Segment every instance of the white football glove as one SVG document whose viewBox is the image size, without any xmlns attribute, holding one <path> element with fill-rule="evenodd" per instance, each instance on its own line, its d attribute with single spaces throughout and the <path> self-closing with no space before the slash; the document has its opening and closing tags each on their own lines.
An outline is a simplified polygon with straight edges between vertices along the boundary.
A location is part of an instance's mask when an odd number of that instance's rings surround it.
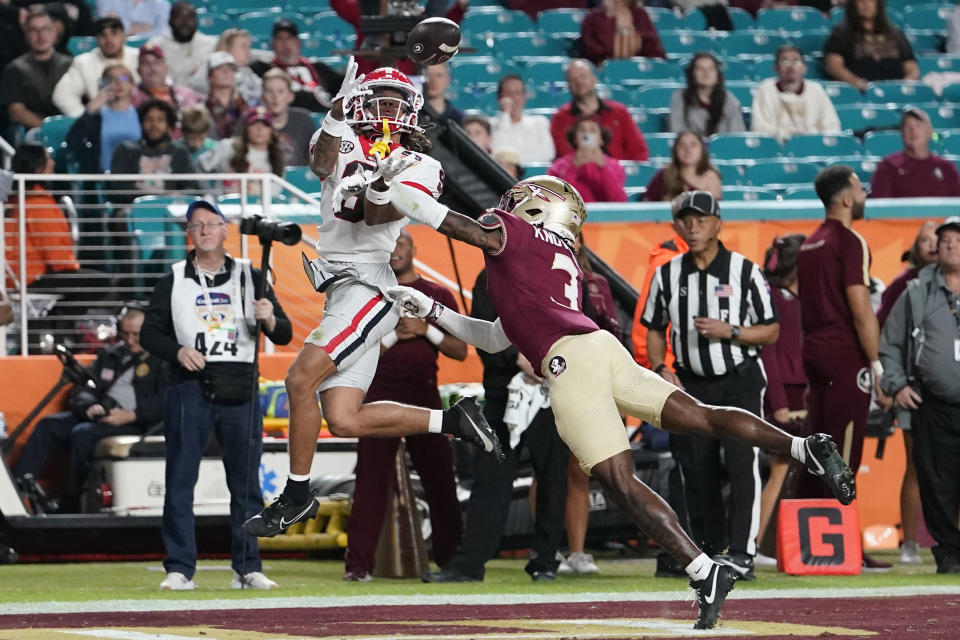
<svg viewBox="0 0 960 640">
<path fill-rule="evenodd" d="M 349 56 L 343 82 L 333 101 L 343 100 L 342 107 L 345 114 L 347 113 L 353 101 L 358 98 L 372 93 L 370 89 L 364 90 L 360 90 L 360 85 L 365 77 L 364 73 L 357 77 L 358 66 L 353 56 Z"/>
<path fill-rule="evenodd" d="M 382 177 L 386 185 L 389 186 L 397 176 L 407 169 L 419 163 L 415 154 L 406 154 L 398 150 L 396 150 L 385 158 L 381 159 L 378 154 L 374 156 L 377 166 L 377 172 L 375 177 Z"/>
<path fill-rule="evenodd" d="M 389 287 L 387 292 L 390 296 L 397 307 L 413 316 L 424 319 L 437 320 L 444 307 L 425 294 L 417 290 L 410 287 L 401 286 Z"/>
</svg>

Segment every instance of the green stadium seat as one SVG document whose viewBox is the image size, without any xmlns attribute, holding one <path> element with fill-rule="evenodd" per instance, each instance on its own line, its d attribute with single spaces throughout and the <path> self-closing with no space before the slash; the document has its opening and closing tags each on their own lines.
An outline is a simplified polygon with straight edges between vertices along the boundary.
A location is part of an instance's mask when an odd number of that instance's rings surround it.
<svg viewBox="0 0 960 640">
<path fill-rule="evenodd" d="M 644 196 L 646 192 L 646 186 L 631 187 L 627 186 L 624 190 L 627 196 L 627 202 L 641 202 L 644 200 Z"/>
<path fill-rule="evenodd" d="M 756 23 L 754 17 L 747 11 L 738 7 L 728 7 L 727 10 L 734 28 L 734 30 L 748 30 L 756 27 Z"/>
<path fill-rule="evenodd" d="M 495 84 L 483 83 L 485 84 L 474 84 L 458 89 L 451 89 L 448 93 L 450 101 L 461 110 L 473 112 L 480 112 L 490 116 L 498 110 Z M 533 108 L 528 103 L 527 108 Z"/>
<path fill-rule="evenodd" d="M 955 8 L 955 4 L 921 4 L 908 6 L 903 9 L 903 21 L 898 23 L 903 29 L 928 30 L 945 33 L 947 22 Z"/>
<path fill-rule="evenodd" d="M 608 84 L 617 84 L 627 86 L 642 86 L 652 81 L 658 80 L 669 81 L 681 81 L 684 76 L 682 68 L 676 61 L 671 61 L 658 58 L 650 58 L 634 57 L 636 58 L 609 60 L 603 64 L 601 76 L 604 82 Z"/>
<path fill-rule="evenodd" d="M 651 160 L 655 158 L 668 160 L 672 158 L 672 148 L 677 134 L 672 133 L 652 133 L 643 135 L 650 151 L 650 156 Z"/>
<path fill-rule="evenodd" d="M 681 17 L 680 26 L 679 28 L 697 31 L 707 31 L 707 23 L 705 15 L 700 11 L 695 9 L 686 13 Z"/>
<path fill-rule="evenodd" d="M 284 179 L 292 185 L 307 193 L 319 192 L 321 189 L 321 180 L 309 167 L 291 166 L 285 168 Z"/>
<path fill-rule="evenodd" d="M 915 54 L 933 53 L 943 50 L 944 47 L 945 37 L 941 31 L 928 30 L 906 29 L 904 33 L 910 43 Z"/>
<path fill-rule="evenodd" d="M 470 10 L 464 18 L 460 26 L 462 32 L 470 34 L 500 34 L 537 31 L 536 25 L 526 14 L 521 11 L 506 10 L 501 7 L 489 7 L 494 11 L 484 11 Z"/>
<path fill-rule="evenodd" d="M 960 72 L 960 55 L 933 54 L 927 55 L 917 55 L 917 61 L 921 77 L 932 72 L 947 72 L 949 71 Z"/>
<path fill-rule="evenodd" d="M 830 10 L 829 14 L 828 19 L 831 25 L 838 25 L 842 23 L 845 19 L 845 6 L 835 6 Z"/>
<path fill-rule="evenodd" d="M 810 134 L 808 135 L 796 135 L 786 141 L 785 145 L 787 154 L 794 158 L 810 158 L 827 157 L 841 155 L 858 155 L 862 149 L 860 141 L 854 136 L 847 134 L 832 135 L 828 134 Z"/>
<path fill-rule="evenodd" d="M 290 15 L 282 14 L 272 11 L 257 11 L 238 15 L 236 21 L 236 27 L 248 30 L 255 38 L 270 38 L 272 35 L 272 29 L 275 21 L 281 17 L 292 19 L 296 23 L 302 28 L 304 25 L 304 17 L 298 14 Z"/>
<path fill-rule="evenodd" d="M 537 32 L 524 32 L 497 36 L 494 51 L 496 56 L 506 60 L 534 56 L 564 56 L 566 52 L 566 42 L 562 40 L 557 40 L 546 37 Z"/>
<path fill-rule="evenodd" d="M 660 133 L 668 130 L 667 114 L 655 111 L 649 111 L 639 109 L 631 111 L 632 118 L 640 131 L 645 135 L 649 133 Z"/>
<path fill-rule="evenodd" d="M 672 95 L 678 90 L 682 90 L 685 85 L 678 82 L 651 83 L 637 91 L 636 95 L 639 102 L 646 110 L 661 110 L 665 112 L 669 110 Z"/>
<path fill-rule="evenodd" d="M 144 262 L 137 265 L 138 279 L 142 284 L 144 275 L 162 273 L 170 262 L 183 259 L 186 255 L 185 247 L 182 240 L 183 231 L 177 218 L 172 215 L 168 207 L 173 204 L 185 206 L 195 199 L 191 197 L 175 196 L 142 196 L 133 200 L 128 215 L 128 225 L 137 245 L 138 251 L 137 259 Z"/>
<path fill-rule="evenodd" d="M 356 35 L 356 29 L 349 23 L 344 20 L 338 15 L 334 13 L 332 14 L 322 15 L 316 16 L 311 20 L 310 29 L 312 33 L 321 37 L 334 37 L 343 38 Z"/>
<path fill-rule="evenodd" d="M 843 105 L 856 105 L 861 103 L 864 99 L 863 94 L 855 87 L 849 83 L 836 81 L 825 81 L 821 83 L 825 91 L 830 98 L 835 107 Z"/>
<path fill-rule="evenodd" d="M 646 7 L 645 9 L 651 20 L 659 33 L 666 31 L 684 29 L 684 25 L 683 18 L 679 16 L 670 9 L 661 7 Z"/>
<path fill-rule="evenodd" d="M 837 105 L 836 109 L 844 130 L 860 133 L 869 130 L 898 128 L 900 114 L 898 110 L 890 109 L 883 105 L 867 104 L 865 105 Z"/>
<path fill-rule="evenodd" d="M 895 152 L 902 150 L 903 144 L 899 130 L 888 130 L 884 131 L 873 131 L 869 132 L 864 136 L 863 143 L 863 152 L 869 155 L 882 157 Z"/>
<path fill-rule="evenodd" d="M 549 83 L 536 86 L 532 92 L 528 92 L 527 101 L 525 107 L 528 109 L 557 109 L 570 100 L 570 97 L 565 86 L 555 83 Z"/>
<path fill-rule="evenodd" d="M 943 153 L 954 155 L 960 155 L 960 134 L 954 134 L 950 135 L 944 135 L 940 136 L 940 148 Z"/>
<path fill-rule="evenodd" d="M 541 32 L 545 35 L 556 33 L 580 33 L 582 24 L 586 11 L 581 9 L 564 9 L 553 9 L 540 12 L 537 17 L 537 26 Z"/>
<path fill-rule="evenodd" d="M 849 166 L 854 169 L 861 181 L 865 184 L 870 182 L 877 167 L 882 158 L 873 155 L 863 156 L 840 156 L 831 159 L 831 164 L 844 164 Z"/>
<path fill-rule="evenodd" d="M 726 186 L 741 186 L 745 184 L 745 165 L 739 161 L 735 162 L 724 161 L 713 158 L 714 167 L 718 170 L 721 176 L 722 184 Z"/>
<path fill-rule="evenodd" d="M 41 125 L 40 136 L 41 141 L 53 158 L 55 163 L 55 169 L 58 173 L 63 172 L 71 172 L 72 158 L 65 141 L 66 136 L 76 119 L 62 115 L 45 117 Z"/>
<path fill-rule="evenodd" d="M 463 57 L 457 56 L 450 61 L 452 85 L 462 87 L 479 83 L 483 84 L 496 83 L 501 76 L 510 73 L 517 73 L 523 75 L 517 65 L 488 56 L 467 56 Z"/>
<path fill-rule="evenodd" d="M 719 49 L 718 40 L 708 33 L 689 30 L 677 30 L 673 31 L 660 31 L 659 36 L 669 58 L 689 57 L 700 51 L 711 51 Z"/>
<path fill-rule="evenodd" d="M 932 125 L 935 131 L 960 127 L 960 104 L 951 103 L 949 104 L 925 104 L 917 105 L 921 108 L 930 116 Z"/>
<path fill-rule="evenodd" d="M 757 31 L 738 32 L 734 31 L 729 33 L 726 37 L 717 41 L 723 52 L 730 55 L 771 54 L 779 47 L 787 42 L 786 37 L 775 32 Z"/>
<path fill-rule="evenodd" d="M 743 186 L 734 185 L 732 186 L 724 186 L 723 191 L 723 199 L 729 201 L 766 201 L 780 199 L 777 191 L 765 187 Z"/>
<path fill-rule="evenodd" d="M 950 84 L 943 88 L 940 97 L 944 102 L 955 103 L 960 102 L 960 83 L 953 84 Z"/>
<path fill-rule="evenodd" d="M 807 67 L 806 79 L 810 80 L 825 81 L 832 81 L 832 78 L 828 75 L 824 66 L 822 60 L 806 54 L 804 57 Z"/>
<path fill-rule="evenodd" d="M 787 34 L 787 38 L 788 42 L 798 47 L 804 55 L 809 55 L 818 56 L 822 53 L 823 45 L 829 36 L 830 30 L 825 28 Z"/>
<path fill-rule="evenodd" d="M 812 7 L 795 6 L 791 7 L 762 9 L 757 14 L 755 28 L 759 30 L 764 30 L 783 33 L 788 32 L 807 31 L 815 29 L 829 29 L 829 21 L 821 11 Z"/>
<path fill-rule="evenodd" d="M 742 80 L 735 80 L 726 83 L 727 90 L 735 96 L 740 102 L 745 114 L 752 110 L 753 94 L 757 87 L 757 82 Z"/>
<path fill-rule="evenodd" d="M 815 190 L 812 186 L 808 187 L 804 186 L 805 187 L 792 187 L 784 190 L 783 195 L 784 199 L 793 200 L 819 200 Z"/>
<path fill-rule="evenodd" d="M 626 161 L 620 161 L 626 175 L 626 181 L 625 185 L 631 187 L 644 187 L 649 183 L 653 176 L 659 168 L 649 163 Z"/>
<path fill-rule="evenodd" d="M 537 85 L 549 83 L 554 83 L 566 86 L 566 67 L 570 61 L 568 57 L 552 56 L 551 57 L 535 58 L 527 59 L 523 68 L 523 75 L 527 82 Z"/>
<path fill-rule="evenodd" d="M 760 161 L 745 168 L 745 175 L 746 185 L 771 188 L 778 188 L 773 185 L 811 184 L 821 170 L 819 163 L 799 161 L 787 159 Z"/>
<path fill-rule="evenodd" d="M 777 158 L 783 155 L 784 149 L 774 136 L 749 132 L 735 133 L 716 134 L 710 137 L 709 144 L 710 156 L 718 160 L 753 160 Z"/>
<path fill-rule="evenodd" d="M 719 61 L 726 82 L 747 81 L 752 81 L 756 79 L 756 71 L 754 65 L 747 60 L 733 57 L 721 57 Z"/>
<path fill-rule="evenodd" d="M 92 50 L 97 47 L 96 38 L 92 36 L 71 36 L 67 43 L 67 48 L 70 54 L 75 56 Z"/>
</svg>

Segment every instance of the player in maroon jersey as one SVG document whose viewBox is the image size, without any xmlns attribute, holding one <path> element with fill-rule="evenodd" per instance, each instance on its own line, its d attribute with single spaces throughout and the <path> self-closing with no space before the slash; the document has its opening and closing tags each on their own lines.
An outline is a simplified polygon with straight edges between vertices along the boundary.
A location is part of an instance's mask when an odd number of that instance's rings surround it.
<svg viewBox="0 0 960 640">
<path fill-rule="evenodd" d="M 586 472 L 596 476 L 609 497 L 632 516 L 638 526 L 682 563 L 698 596 L 699 614 L 695 628 L 713 628 L 721 607 L 737 576 L 731 567 L 714 562 L 685 534 L 670 506 L 635 476 L 629 443 L 619 415 L 624 412 L 671 431 L 738 439 L 765 449 L 791 455 L 825 480 L 839 500 L 848 505 L 855 496 L 854 479 L 829 437 L 823 434 L 797 439 L 741 409 L 706 406 L 638 364 L 612 334 L 601 330 L 583 314 L 580 299 L 582 275 L 572 252 L 573 242 L 588 214 L 580 196 L 570 184 L 551 176 L 537 176 L 519 182 L 502 197 L 498 208 L 485 211 L 477 221 L 452 211 L 418 190 L 395 183 L 391 188 L 391 202 L 398 211 L 449 236 L 483 249 L 489 292 L 500 317 L 493 323 L 460 315 L 412 288 L 396 287 L 389 290 L 397 305 L 416 316 L 431 319 L 451 334 L 492 354 L 515 344 L 548 381 L 558 431 Z"/>
</svg>

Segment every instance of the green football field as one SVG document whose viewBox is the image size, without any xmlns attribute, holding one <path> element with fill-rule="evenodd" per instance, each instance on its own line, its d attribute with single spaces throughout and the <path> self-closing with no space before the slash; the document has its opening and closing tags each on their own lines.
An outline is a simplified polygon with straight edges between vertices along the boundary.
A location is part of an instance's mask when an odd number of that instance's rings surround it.
<svg viewBox="0 0 960 640">
<path fill-rule="evenodd" d="M 343 565 L 341 560 L 264 559 L 264 572 L 280 584 L 278 590 L 241 592 L 229 588 L 231 574 L 228 560 L 203 560 L 195 577 L 198 590 L 186 593 L 161 592 L 158 587 L 164 575 L 159 561 L 61 564 L 24 564 L 0 567 L 0 614 L 6 604 L 171 598 L 185 600 L 298 596 L 319 596 L 326 597 L 473 594 L 557 594 L 677 591 L 687 589 L 686 580 L 653 578 L 655 561 L 651 559 L 621 559 L 611 552 L 597 554 L 600 573 L 592 576 L 562 575 L 554 582 L 534 584 L 523 570 L 525 559 L 497 559 L 488 563 L 484 582 L 459 584 L 426 585 L 418 579 L 378 579 L 365 583 L 342 581 Z M 738 583 L 737 590 L 807 589 L 827 593 L 836 589 L 905 587 L 958 586 L 957 575 L 937 575 L 931 554 L 924 552 L 922 565 L 899 565 L 896 552 L 880 552 L 875 557 L 894 563 L 894 569 L 884 573 L 866 573 L 856 576 L 790 576 L 778 573 L 774 567 L 757 567 L 757 581 Z"/>
</svg>

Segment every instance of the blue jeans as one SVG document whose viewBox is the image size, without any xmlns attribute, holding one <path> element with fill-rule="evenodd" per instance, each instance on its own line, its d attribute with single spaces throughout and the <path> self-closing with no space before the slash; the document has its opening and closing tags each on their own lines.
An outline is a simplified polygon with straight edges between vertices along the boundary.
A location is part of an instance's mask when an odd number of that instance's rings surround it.
<svg viewBox="0 0 960 640">
<path fill-rule="evenodd" d="M 195 516 L 193 510 L 194 491 L 205 446 L 212 428 L 221 448 L 227 484 L 230 494 L 231 556 L 233 569 L 241 575 L 262 569 L 256 537 L 243 534 L 241 526 L 246 519 L 258 513 L 264 507 L 259 477 L 262 448 L 262 425 L 259 411 L 255 412 L 256 424 L 249 428 L 250 404 L 230 406 L 211 403 L 205 398 L 200 381 L 188 381 L 169 387 L 165 423 L 166 457 L 164 507 L 162 525 L 162 535 L 167 555 L 164 564 L 166 572 L 179 572 L 191 580 L 196 568 Z"/>
</svg>

